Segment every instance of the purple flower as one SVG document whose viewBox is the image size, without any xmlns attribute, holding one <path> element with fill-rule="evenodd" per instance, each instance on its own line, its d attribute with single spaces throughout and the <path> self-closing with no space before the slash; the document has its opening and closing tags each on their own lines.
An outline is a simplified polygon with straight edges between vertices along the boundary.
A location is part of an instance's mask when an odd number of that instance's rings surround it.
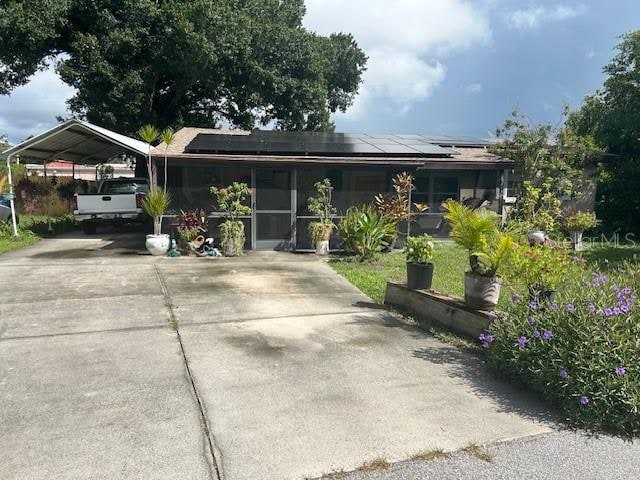
<svg viewBox="0 0 640 480">
<path fill-rule="evenodd" d="M 559 372 L 559 374 L 560 378 L 565 379 L 569 378 L 568 377 L 568 373 L 566 369 L 561 369 Z"/>
<path fill-rule="evenodd" d="M 616 375 L 620 377 L 624 376 L 626 373 L 626 368 L 624 367 L 617 367 L 615 370 Z"/>
<path fill-rule="evenodd" d="M 528 343 L 528 339 L 524 336 L 521 336 L 518 341 L 518 346 L 520 349 L 524 349 L 525 348 L 527 343 Z"/>
<path fill-rule="evenodd" d="M 551 303 L 551 307 L 553 310 L 557 310 L 558 308 L 558 306 L 556 302 L 552 302 L 554 303 Z"/>
<path fill-rule="evenodd" d="M 529 303 L 529 307 L 533 310 L 536 310 L 538 308 L 538 304 L 535 300 L 531 300 Z"/>
<path fill-rule="evenodd" d="M 569 312 L 574 312 L 575 310 L 575 306 L 572 304 L 567 304 L 566 306 L 566 310 Z"/>
<path fill-rule="evenodd" d="M 616 315 L 620 315 L 621 313 L 621 309 L 618 307 L 614 307 L 613 310 L 613 314 Z"/>
<path fill-rule="evenodd" d="M 533 333 L 533 337 L 538 338 L 540 337 L 540 332 L 537 330 L 536 329 Z"/>
<path fill-rule="evenodd" d="M 588 308 L 591 314 L 596 312 L 596 307 L 593 303 L 589 303 Z"/>
<path fill-rule="evenodd" d="M 589 401 L 589 399 L 588 397 L 583 395 L 583 396 L 580 397 L 580 404 L 584 406 L 588 405 Z"/>
<path fill-rule="evenodd" d="M 543 334 L 543 338 L 546 340 L 553 338 L 553 334 L 552 331 L 548 330 L 546 330 Z"/>
<path fill-rule="evenodd" d="M 605 307 L 603 311 L 605 317 L 609 317 L 613 315 L 613 310 L 609 307 Z"/>
<path fill-rule="evenodd" d="M 488 349 L 490 345 L 489 342 L 484 341 L 483 343 L 482 341 L 482 347 L 486 349 Z"/>
<path fill-rule="evenodd" d="M 478 338 L 481 341 L 485 341 L 485 337 L 486 338 L 484 333 L 481 333 Z"/>
<path fill-rule="evenodd" d="M 622 291 L 623 294 L 626 295 L 630 295 L 632 292 L 631 288 L 627 287 L 625 287 Z"/>
<path fill-rule="evenodd" d="M 494 338 L 494 336 L 490 334 L 487 334 L 485 337 L 485 341 L 487 341 L 489 343 L 493 342 Z"/>
<path fill-rule="evenodd" d="M 628 313 L 630 309 L 628 305 L 624 304 L 620 306 L 620 310 L 625 313 Z"/>
<path fill-rule="evenodd" d="M 536 321 L 537 320 L 533 317 L 530 317 L 528 320 L 529 325 L 533 325 Z"/>
<path fill-rule="evenodd" d="M 520 300 L 520 296 L 514 294 L 514 295 L 511 296 L 511 301 L 512 303 L 516 303 Z"/>
</svg>

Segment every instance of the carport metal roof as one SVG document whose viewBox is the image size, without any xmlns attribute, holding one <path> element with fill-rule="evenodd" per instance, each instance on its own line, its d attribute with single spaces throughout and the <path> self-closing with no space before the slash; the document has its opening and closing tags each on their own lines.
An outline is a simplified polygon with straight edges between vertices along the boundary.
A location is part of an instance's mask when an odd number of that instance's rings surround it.
<svg viewBox="0 0 640 480">
<path fill-rule="evenodd" d="M 67 160 L 75 163 L 90 164 L 99 164 L 104 163 L 114 156 L 124 152 L 142 155 L 148 155 L 150 147 L 146 143 L 114 132 L 81 120 L 72 119 L 57 125 L 51 129 L 29 139 L 3 152 L 2 157 L 14 157 L 18 155 L 24 160 L 35 161 L 42 161 Z"/>
<path fill-rule="evenodd" d="M 13 184 L 10 166 L 11 160 L 17 156 L 32 162 L 62 160 L 85 164 L 98 164 L 105 163 L 111 158 L 123 152 L 140 155 L 147 155 L 150 150 L 150 146 L 144 142 L 128 137 L 77 119 L 71 119 L 60 124 L 9 149 L 2 152 L 1 156 L 6 158 L 8 171 L 13 231 L 16 237 L 18 234 L 13 196 Z"/>
</svg>

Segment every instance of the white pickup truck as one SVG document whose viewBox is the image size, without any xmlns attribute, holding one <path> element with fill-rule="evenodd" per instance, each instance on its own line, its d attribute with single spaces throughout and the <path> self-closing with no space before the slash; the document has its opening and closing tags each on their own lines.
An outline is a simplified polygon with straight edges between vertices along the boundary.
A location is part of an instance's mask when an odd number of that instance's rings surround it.
<svg viewBox="0 0 640 480">
<path fill-rule="evenodd" d="M 100 185 L 96 194 L 75 194 L 73 198 L 73 211 L 76 221 L 80 223 L 85 234 L 95 234 L 97 226 L 131 223 L 144 223 L 149 220 L 142 207 L 142 199 L 149 190 L 148 180 L 143 178 L 116 178 L 104 180 Z"/>
</svg>

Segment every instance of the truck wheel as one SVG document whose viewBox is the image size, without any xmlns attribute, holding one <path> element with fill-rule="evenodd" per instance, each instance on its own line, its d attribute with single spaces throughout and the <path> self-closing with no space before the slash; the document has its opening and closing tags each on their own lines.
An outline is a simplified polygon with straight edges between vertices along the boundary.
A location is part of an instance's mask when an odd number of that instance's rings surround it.
<svg viewBox="0 0 640 480">
<path fill-rule="evenodd" d="M 96 225 L 91 223 L 83 223 L 82 226 L 82 231 L 87 235 L 92 235 L 96 233 Z"/>
</svg>

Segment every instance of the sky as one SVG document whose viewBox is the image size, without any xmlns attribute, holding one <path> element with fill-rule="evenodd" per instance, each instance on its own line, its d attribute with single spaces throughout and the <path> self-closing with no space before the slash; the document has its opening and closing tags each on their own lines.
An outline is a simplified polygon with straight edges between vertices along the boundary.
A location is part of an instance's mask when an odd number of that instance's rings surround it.
<svg viewBox="0 0 640 480">
<path fill-rule="evenodd" d="M 484 0 L 306 0 L 307 10 L 304 26 L 319 33 L 350 32 L 369 57 L 367 70 L 354 105 L 347 112 L 334 115 L 337 131 L 375 133 L 415 133 L 456 134 L 489 137 L 514 108 L 518 108 L 535 122 L 559 122 L 563 105 L 578 107 L 583 97 L 600 87 L 604 79 L 602 68 L 612 58 L 619 35 L 640 27 L 640 2 L 636 0 L 548 1 Z M 11 142 L 15 143 L 54 125 L 57 115 L 66 115 L 66 100 L 73 95 L 73 89 L 63 84 L 52 69 L 36 74 L 28 85 L 15 89 L 10 96 L 0 96 L 0 134 L 7 134 Z"/>
</svg>

